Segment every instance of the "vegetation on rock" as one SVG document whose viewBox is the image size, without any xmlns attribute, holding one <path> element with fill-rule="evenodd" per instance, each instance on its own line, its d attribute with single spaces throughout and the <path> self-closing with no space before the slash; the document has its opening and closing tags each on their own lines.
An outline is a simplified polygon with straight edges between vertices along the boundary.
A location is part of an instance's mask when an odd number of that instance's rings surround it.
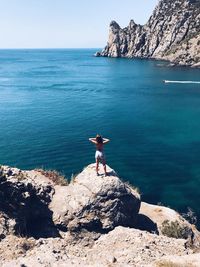
<svg viewBox="0 0 200 267">
<path fill-rule="evenodd" d="M 190 229 L 186 224 L 185 226 L 181 225 L 180 224 L 178 221 L 173 221 L 165 220 L 162 224 L 162 226 L 161 231 L 163 235 L 173 238 L 177 238 L 177 239 L 181 238 L 185 239 L 189 238 L 187 237 L 192 235 L 191 227 Z"/>
<path fill-rule="evenodd" d="M 68 185 L 68 182 L 66 177 L 55 170 L 48 170 L 40 169 L 36 169 L 34 170 L 40 173 L 46 177 L 50 180 L 56 185 L 60 185 L 64 186 Z"/>
</svg>

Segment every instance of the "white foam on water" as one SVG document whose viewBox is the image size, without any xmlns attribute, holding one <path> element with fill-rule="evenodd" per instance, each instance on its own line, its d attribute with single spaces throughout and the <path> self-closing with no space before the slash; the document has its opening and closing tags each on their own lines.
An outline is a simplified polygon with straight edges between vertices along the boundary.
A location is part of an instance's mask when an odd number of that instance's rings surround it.
<svg viewBox="0 0 200 267">
<path fill-rule="evenodd" d="M 176 81 L 168 80 L 164 80 L 164 83 L 174 83 L 187 84 L 200 84 L 200 81 Z"/>
</svg>

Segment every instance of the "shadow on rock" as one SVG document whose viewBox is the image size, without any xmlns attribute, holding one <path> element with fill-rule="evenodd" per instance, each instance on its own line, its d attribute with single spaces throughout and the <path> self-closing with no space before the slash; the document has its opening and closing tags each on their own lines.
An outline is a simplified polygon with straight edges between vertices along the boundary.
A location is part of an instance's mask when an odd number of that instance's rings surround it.
<svg viewBox="0 0 200 267">
<path fill-rule="evenodd" d="M 149 233 L 159 234 L 158 227 L 157 229 L 157 224 L 150 219 L 150 218 L 145 215 L 141 214 L 138 214 L 137 222 L 135 228 L 141 230 L 151 232 Z"/>
<path fill-rule="evenodd" d="M 48 205 L 50 201 L 49 193 L 52 189 L 51 186 L 42 187 L 35 188 L 31 183 L 27 183 L 20 181 L 12 181 L 12 179 L 8 180 L 3 176 L 0 176 L 0 217 L 3 218 L 4 226 L 4 232 L 11 233 L 17 235 L 38 238 L 42 237 L 46 238 L 59 236 L 59 233 L 54 224 L 52 218 L 52 211 L 49 210 Z"/>
</svg>

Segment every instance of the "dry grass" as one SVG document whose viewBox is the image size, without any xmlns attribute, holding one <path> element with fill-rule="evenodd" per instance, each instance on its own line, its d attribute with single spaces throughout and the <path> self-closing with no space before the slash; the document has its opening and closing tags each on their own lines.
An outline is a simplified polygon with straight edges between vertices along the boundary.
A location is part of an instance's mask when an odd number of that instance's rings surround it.
<svg viewBox="0 0 200 267">
<path fill-rule="evenodd" d="M 24 173 L 20 171 L 20 172 L 17 176 L 16 174 L 16 178 L 19 180 L 17 181 L 22 181 L 27 179 L 27 174 Z"/>
<path fill-rule="evenodd" d="M 192 264 L 189 264 L 189 266 L 186 262 L 186 264 L 176 263 L 174 263 L 170 261 L 167 261 L 163 260 L 165 261 L 160 261 L 156 263 L 156 267 L 196 267 Z"/>
<path fill-rule="evenodd" d="M 21 253 L 25 253 L 33 248 L 34 248 L 35 244 L 35 240 L 31 239 L 29 239 L 23 238 L 21 242 L 20 242 L 18 246 L 19 246 L 19 249 L 23 252 Z"/>
<path fill-rule="evenodd" d="M 39 169 L 34 170 L 40 173 L 46 177 L 50 180 L 56 185 L 68 186 L 66 185 L 68 185 L 68 181 L 66 177 L 63 175 L 62 175 L 58 172 L 54 170 L 49 170 Z"/>
<path fill-rule="evenodd" d="M 36 245 L 36 240 L 35 240 L 32 238 L 27 238 L 10 235 L 8 235 L 5 239 L 1 241 L 0 252 L 0 256 L 1 260 L 3 258 L 7 260 L 11 260 L 19 258 L 21 256 L 25 256 L 27 252 L 33 249 Z M 1 263 L 0 266 L 2 266 Z"/>
<path fill-rule="evenodd" d="M 183 218 L 187 220 L 190 224 L 195 225 L 197 224 L 197 216 L 196 216 L 194 211 L 189 207 L 188 206 L 187 211 L 188 212 L 181 214 Z"/>
<path fill-rule="evenodd" d="M 140 195 L 141 193 L 138 187 L 133 186 L 133 185 L 126 181 L 125 184 L 125 185 L 131 189 L 132 190 L 136 192 Z"/>
<path fill-rule="evenodd" d="M 75 174 L 72 174 L 71 176 L 70 183 L 73 183 L 71 184 L 75 183 L 75 179 L 78 175 L 79 173 Z"/>
<path fill-rule="evenodd" d="M 0 178 L 2 181 L 5 177 L 5 175 L 4 175 L 2 166 L 0 164 Z"/>
</svg>

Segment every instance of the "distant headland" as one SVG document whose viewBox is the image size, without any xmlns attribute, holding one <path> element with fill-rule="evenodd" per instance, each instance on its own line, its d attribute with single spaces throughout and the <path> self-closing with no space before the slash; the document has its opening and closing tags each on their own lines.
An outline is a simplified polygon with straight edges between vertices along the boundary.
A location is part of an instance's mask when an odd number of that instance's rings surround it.
<svg viewBox="0 0 200 267">
<path fill-rule="evenodd" d="M 147 23 L 143 26 L 135 23 L 132 19 L 128 26 L 122 29 L 117 22 L 113 21 L 110 23 L 109 36 L 108 42 L 105 48 L 101 52 L 97 52 L 95 56 L 114 57 L 141 58 L 148 58 L 162 60 L 166 60 L 172 63 L 170 65 L 180 65 L 185 66 L 200 67 L 200 0 L 160 0 L 152 15 L 149 19 Z"/>
</svg>

